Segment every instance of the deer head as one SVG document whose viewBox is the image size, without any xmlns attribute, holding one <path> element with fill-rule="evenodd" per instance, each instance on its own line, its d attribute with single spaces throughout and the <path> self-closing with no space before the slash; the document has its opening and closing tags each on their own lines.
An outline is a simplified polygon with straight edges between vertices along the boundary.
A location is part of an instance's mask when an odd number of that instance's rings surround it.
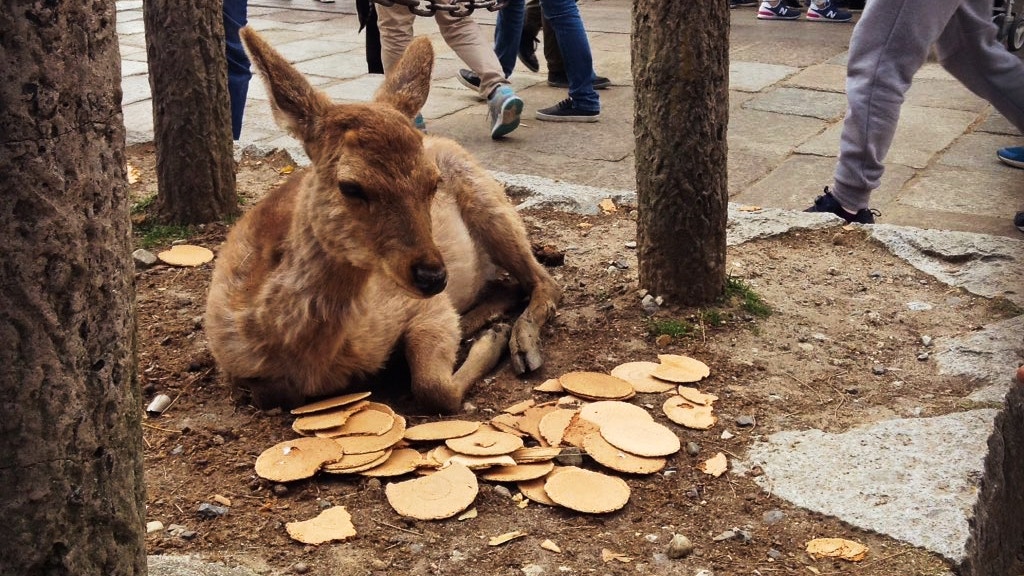
<svg viewBox="0 0 1024 576">
<path fill-rule="evenodd" d="M 442 257 L 432 238 L 430 207 L 441 177 L 436 164 L 424 155 L 423 136 L 410 122 L 427 99 L 434 55 L 428 38 L 416 38 L 396 66 L 391 69 L 370 104 L 334 104 L 326 95 L 312 87 L 302 75 L 254 31 L 244 27 L 240 34 L 265 83 L 276 122 L 301 142 L 312 163 L 311 172 L 303 180 L 293 225 L 305 225 L 330 257 L 360 269 L 381 271 L 414 297 L 428 297 L 443 291 L 448 277 Z"/>
</svg>

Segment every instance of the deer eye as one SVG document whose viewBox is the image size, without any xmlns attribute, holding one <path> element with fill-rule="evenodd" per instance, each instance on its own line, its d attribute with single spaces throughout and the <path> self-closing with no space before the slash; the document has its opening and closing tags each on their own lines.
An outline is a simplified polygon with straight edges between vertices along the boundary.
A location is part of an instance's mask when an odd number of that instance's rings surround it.
<svg viewBox="0 0 1024 576">
<path fill-rule="evenodd" d="M 359 184 L 352 182 L 339 182 L 338 187 L 340 192 L 344 197 L 355 200 L 366 201 L 368 198 L 363 189 Z"/>
</svg>

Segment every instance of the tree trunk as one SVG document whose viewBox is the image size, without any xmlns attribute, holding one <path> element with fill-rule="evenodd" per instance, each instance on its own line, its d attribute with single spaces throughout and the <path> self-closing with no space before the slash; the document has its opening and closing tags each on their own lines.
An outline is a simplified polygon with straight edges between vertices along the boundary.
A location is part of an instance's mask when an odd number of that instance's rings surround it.
<svg viewBox="0 0 1024 576">
<path fill-rule="evenodd" d="M 134 378 L 134 293 L 123 120 L 120 107 L 120 62 L 113 0 L 89 2 L 13 0 L 6 3 L 0 22 L 0 211 L 0 447 L 0 575 L 56 575 L 145 575 L 144 508 L 140 398 Z"/>
<path fill-rule="evenodd" d="M 202 0 L 145 0 L 143 6 L 150 84 L 152 89 L 157 166 L 158 194 L 155 208 L 162 223 L 195 224 L 220 220 L 237 213 L 238 205 L 236 193 L 230 111 L 221 2 Z"/>
<path fill-rule="evenodd" d="M 729 9 L 724 0 L 634 0 L 632 28 L 632 71 L 634 76 L 636 160 L 638 207 L 638 243 L 640 286 L 679 305 L 709 304 L 722 294 L 725 283 L 726 229 L 728 195 L 727 182 L 728 64 Z"/>
</svg>

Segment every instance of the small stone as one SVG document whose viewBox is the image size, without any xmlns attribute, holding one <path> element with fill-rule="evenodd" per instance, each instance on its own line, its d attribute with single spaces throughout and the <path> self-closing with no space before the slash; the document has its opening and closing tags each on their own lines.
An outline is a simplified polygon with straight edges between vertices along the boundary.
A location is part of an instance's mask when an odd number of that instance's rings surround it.
<svg viewBox="0 0 1024 576">
<path fill-rule="evenodd" d="M 742 427 L 751 427 L 755 425 L 756 421 L 754 417 L 748 415 L 744 415 L 736 418 L 735 422 L 737 426 Z"/>
<path fill-rule="evenodd" d="M 638 244 L 634 241 L 629 241 L 625 243 L 625 248 L 630 249 L 636 249 L 637 245 Z"/>
<path fill-rule="evenodd" d="M 275 484 L 272 489 L 273 494 L 280 497 L 287 495 L 289 491 L 288 487 L 282 484 Z"/>
<path fill-rule="evenodd" d="M 723 431 L 720 436 L 722 440 L 727 440 L 731 439 L 736 436 L 728 430 L 723 430 Z"/>
<path fill-rule="evenodd" d="M 801 350 L 805 352 L 810 352 L 814 350 L 814 346 L 813 345 L 809 343 L 801 342 L 802 343 L 798 343 L 797 347 Z"/>
<path fill-rule="evenodd" d="M 512 494 L 508 488 L 502 485 L 496 485 L 493 487 L 493 491 L 500 496 L 506 498 L 511 498 Z"/>
<path fill-rule="evenodd" d="M 213 518 L 225 515 L 228 511 L 228 508 L 207 503 L 201 503 L 197 510 L 197 515 L 203 518 Z"/>
<path fill-rule="evenodd" d="M 664 304 L 664 298 L 661 296 L 656 296 L 654 302 L 659 306 L 665 305 Z"/>
<path fill-rule="evenodd" d="M 869 277 L 874 279 L 878 279 L 882 277 L 884 275 L 879 271 L 873 271 L 869 273 Z"/>
<path fill-rule="evenodd" d="M 685 448 L 687 454 L 691 456 L 696 456 L 701 452 L 701 447 L 698 443 L 690 441 L 686 443 Z"/>
<path fill-rule="evenodd" d="M 661 334 L 656 338 L 655 342 L 658 347 L 661 348 L 667 347 L 672 341 L 672 337 L 667 334 Z"/>
<path fill-rule="evenodd" d="M 875 375 L 884 375 L 887 371 L 886 367 L 880 364 L 875 364 L 872 368 L 872 373 Z"/>
<path fill-rule="evenodd" d="M 197 531 L 188 530 L 184 530 L 180 533 L 180 537 L 185 540 L 193 540 L 197 535 Z"/>
<path fill-rule="evenodd" d="M 782 560 L 783 556 L 782 552 L 774 548 L 770 548 L 767 553 L 767 556 L 773 560 L 777 561 Z"/>
<path fill-rule="evenodd" d="M 146 527 L 146 533 L 149 534 L 157 532 L 164 530 L 164 525 L 158 519 L 153 521 L 147 522 Z"/>
<path fill-rule="evenodd" d="M 714 576 L 714 574 L 711 570 L 705 569 L 701 569 L 694 573 L 694 576 Z"/>
<path fill-rule="evenodd" d="M 542 566 L 535 564 L 527 564 L 522 567 L 521 570 L 525 576 L 538 576 L 546 571 Z"/>
<path fill-rule="evenodd" d="M 694 547 L 692 543 L 686 536 L 679 534 L 674 534 L 666 550 L 667 557 L 671 559 L 677 559 L 684 558 L 692 554 L 694 550 Z"/>
<path fill-rule="evenodd" d="M 563 466 L 582 466 L 583 462 L 583 457 L 579 450 L 565 449 L 559 455 L 555 457 L 555 462 Z"/>
<path fill-rule="evenodd" d="M 927 361 L 929 358 L 929 353 L 927 352 L 923 352 L 917 355 L 917 360 L 922 361 Z"/>
<path fill-rule="evenodd" d="M 921 335 L 920 340 L 921 344 L 926 347 L 930 347 L 931 346 L 933 342 L 933 338 L 931 336 L 925 335 Z"/>
<path fill-rule="evenodd" d="M 291 571 L 296 574 L 305 574 L 309 571 L 309 567 L 306 563 L 302 562 L 297 562 L 291 566 Z"/>
<path fill-rule="evenodd" d="M 741 542 L 746 544 L 752 542 L 753 538 L 751 533 L 746 530 L 735 530 L 736 536 L 735 538 Z"/>
<path fill-rule="evenodd" d="M 762 516 L 762 520 L 764 524 L 768 525 L 772 525 L 777 523 L 781 521 L 785 518 L 785 513 L 778 509 L 774 509 L 765 512 Z"/>
<path fill-rule="evenodd" d="M 912 311 L 926 311 L 932 309 L 932 305 L 928 303 L 924 302 L 916 301 L 912 301 L 907 304 L 907 308 Z"/>
<path fill-rule="evenodd" d="M 828 338 L 825 334 L 821 333 L 813 333 L 810 337 L 814 340 L 821 342 L 827 341 L 829 339 Z"/>
<path fill-rule="evenodd" d="M 712 539 L 717 542 L 729 540 L 736 538 L 737 534 L 734 530 L 727 530 L 713 537 Z"/>
<path fill-rule="evenodd" d="M 158 260 L 155 254 L 144 249 L 140 248 L 131 253 L 137 268 L 144 269 L 148 268 L 156 264 Z"/>
</svg>

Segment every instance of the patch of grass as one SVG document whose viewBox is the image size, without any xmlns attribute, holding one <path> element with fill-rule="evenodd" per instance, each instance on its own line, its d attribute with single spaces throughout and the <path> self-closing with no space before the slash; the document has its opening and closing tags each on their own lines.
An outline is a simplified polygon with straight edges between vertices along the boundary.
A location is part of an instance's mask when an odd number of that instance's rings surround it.
<svg viewBox="0 0 1024 576">
<path fill-rule="evenodd" d="M 718 327 L 724 325 L 726 321 L 721 311 L 712 308 L 700 311 L 700 317 L 703 323 L 707 324 L 714 327 Z"/>
<path fill-rule="evenodd" d="M 758 318 L 768 318 L 773 312 L 770 306 L 744 282 L 740 279 L 736 278 L 730 276 L 727 280 L 724 297 L 728 300 L 737 300 L 744 311 Z"/>
<path fill-rule="evenodd" d="M 155 246 L 169 244 L 173 241 L 187 238 L 194 232 L 190 226 L 183 225 L 144 224 L 137 227 L 135 232 L 139 239 L 139 245 L 143 248 L 151 248 Z"/>
<path fill-rule="evenodd" d="M 662 335 L 667 335 L 676 338 L 685 337 L 690 335 L 694 332 L 695 328 L 691 323 L 685 321 L 672 319 L 651 319 L 649 327 L 649 333 L 655 337 Z"/>
<path fill-rule="evenodd" d="M 146 212 L 156 200 L 156 194 L 152 194 L 133 203 L 131 207 L 131 215 L 140 214 Z"/>
</svg>

